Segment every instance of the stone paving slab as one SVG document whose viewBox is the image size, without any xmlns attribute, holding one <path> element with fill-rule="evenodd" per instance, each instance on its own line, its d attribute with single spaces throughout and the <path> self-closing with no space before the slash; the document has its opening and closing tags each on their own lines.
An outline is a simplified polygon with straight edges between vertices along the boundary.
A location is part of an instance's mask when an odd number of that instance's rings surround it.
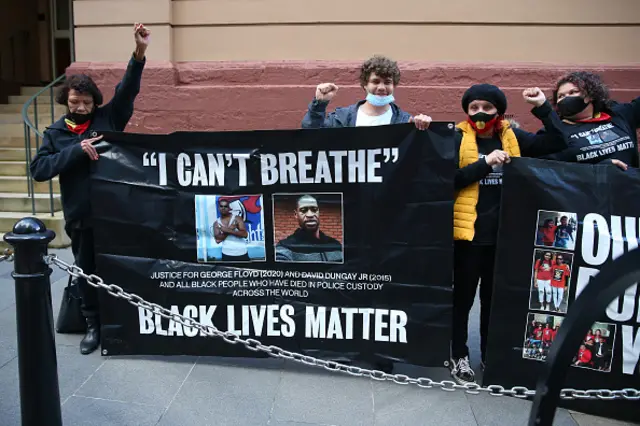
<svg viewBox="0 0 640 426">
<path fill-rule="evenodd" d="M 272 419 L 276 421 L 293 421 L 317 424 L 330 424 L 338 426 L 365 426 L 374 424 L 374 405 L 371 381 L 365 379 L 333 374 L 318 374 L 314 371 L 301 372 L 293 371 L 283 371 L 273 407 Z"/>
<path fill-rule="evenodd" d="M 393 383 L 383 382 L 374 384 L 373 388 L 374 400 L 375 426 L 405 426 L 435 424 L 442 426 L 477 425 L 473 412 L 463 392 L 446 392 L 439 390 L 430 390 L 398 385 Z"/>
<path fill-rule="evenodd" d="M 217 425 L 221 426 L 244 425 L 266 425 L 269 420 L 270 415 L 282 373 L 279 369 L 268 368 L 262 369 L 235 367 L 226 365 L 196 364 L 192 369 L 166 413 L 157 425 L 168 426 L 183 424 L 188 425 Z"/>
<path fill-rule="evenodd" d="M 508 397 L 496 397 L 423 389 L 339 374 L 277 359 L 255 359 L 208 357 L 170 357 L 150 356 L 104 357 L 97 351 L 87 356 L 80 355 L 78 346 L 82 336 L 56 334 L 61 400 L 64 426 L 120 426 L 137 425 L 180 426 L 219 426 L 230 425 L 307 426 L 354 425 L 396 426 L 409 425 L 526 425 L 532 402 Z M 7 426 L 20 426 L 20 413 L 16 337 L 14 284 L 11 276 L 12 264 L 3 261 L 0 265 L 0 425 Z M 631 424 L 558 409 L 554 426 L 623 426 Z M 396 364 L 396 372 L 413 376 L 429 377 L 435 380 L 450 380 L 449 372 L 443 368 L 424 368 Z M 52 297 L 55 318 L 68 277 L 56 267 L 52 276 Z M 471 315 L 470 346 L 473 367 L 478 367 L 478 309 L 477 302 Z M 52 250 L 69 262 L 72 256 L 68 250 Z"/>
<path fill-rule="evenodd" d="M 74 395 L 120 401 L 134 401 L 138 403 L 165 407 L 169 405 L 195 365 L 195 359 L 191 357 L 175 360 L 171 356 L 164 360 L 159 357 L 118 357 L 107 360 L 101 368 L 97 370 L 87 382 L 75 392 Z"/>
<path fill-rule="evenodd" d="M 508 425 L 527 425 L 531 406 L 531 402 L 517 398 L 503 397 L 496 398 L 486 394 L 479 395 L 466 395 L 473 411 L 478 426 L 495 426 L 497 418 L 501 419 L 499 424 Z M 579 425 L 567 410 L 563 409 L 557 411 L 553 424 L 555 426 L 575 426 Z"/>
<path fill-rule="evenodd" d="M 63 421 L 64 425 L 91 426 L 153 426 L 157 424 L 165 408 L 158 406 L 137 404 L 128 402 L 73 396 L 64 405 L 62 409 Z"/>
</svg>

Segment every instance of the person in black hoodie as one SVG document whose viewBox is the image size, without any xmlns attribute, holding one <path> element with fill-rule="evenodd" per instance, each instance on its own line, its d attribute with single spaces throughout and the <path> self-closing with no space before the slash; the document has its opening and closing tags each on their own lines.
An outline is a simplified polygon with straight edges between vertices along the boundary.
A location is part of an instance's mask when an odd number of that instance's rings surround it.
<svg viewBox="0 0 640 426">
<path fill-rule="evenodd" d="M 346 107 L 339 107 L 333 112 L 327 115 L 326 110 L 327 106 L 337 93 L 339 87 L 333 83 L 322 83 L 317 86 L 315 97 L 309 105 L 306 113 L 302 121 L 302 128 L 328 128 L 372 126 L 414 122 L 418 129 L 423 130 L 427 128 L 432 120 L 429 116 L 421 114 L 413 117 L 394 103 L 395 98 L 393 94 L 400 81 L 401 73 L 396 62 L 383 56 L 374 56 L 363 63 L 360 70 L 360 84 L 366 94 L 365 99 Z"/>
<path fill-rule="evenodd" d="M 640 125 L 640 97 L 628 103 L 618 103 L 611 100 L 608 89 L 600 77 L 593 73 L 580 71 L 567 74 L 558 80 L 553 91 L 553 100 L 561 120 L 555 121 L 557 128 L 562 134 L 568 146 L 565 150 L 545 157 L 552 160 L 583 163 L 606 163 L 613 164 L 625 170 L 629 167 L 639 168 L 638 144 L 636 130 Z"/>
<path fill-rule="evenodd" d="M 507 108 L 507 100 L 504 94 L 498 87 L 488 84 L 479 84 L 471 87 L 463 94 L 462 107 L 468 118 L 457 125 L 457 131 L 454 138 L 457 170 L 454 181 L 456 196 L 454 204 L 454 265 L 452 338 L 450 367 L 452 377 L 460 384 L 475 382 L 475 374 L 470 365 L 467 344 L 469 315 L 480 281 L 480 303 L 481 366 L 484 366 L 489 324 L 495 255 L 501 201 L 502 179 L 502 165 L 519 156 L 537 157 L 559 151 L 567 147 L 557 128 L 559 119 L 539 87 L 523 91 L 523 99 L 534 106 L 532 113 L 542 121 L 547 132 L 529 133 L 517 128 L 503 118 Z"/>
<path fill-rule="evenodd" d="M 145 55 L 149 42 L 150 31 L 143 25 L 136 23 L 134 27 L 135 50 L 130 59 L 123 79 L 117 86 L 112 100 L 102 107 L 103 95 L 89 75 L 69 75 L 56 98 L 57 102 L 67 107 L 67 113 L 44 131 L 43 143 L 32 160 L 30 170 L 33 179 L 40 182 L 49 180 L 59 175 L 63 210 L 66 223 L 65 230 L 71 239 L 72 249 L 76 264 L 88 275 L 95 273 L 95 258 L 90 206 L 90 163 L 99 159 L 99 154 L 94 145 L 103 137 L 96 134 L 101 131 L 123 131 L 133 113 L 135 99 L 139 92 L 142 72 L 146 61 Z M 82 300 L 82 311 L 87 323 L 87 331 L 79 346 L 82 354 L 92 353 L 100 345 L 100 325 L 98 299 L 98 290 L 83 279 L 77 279 Z"/>
</svg>

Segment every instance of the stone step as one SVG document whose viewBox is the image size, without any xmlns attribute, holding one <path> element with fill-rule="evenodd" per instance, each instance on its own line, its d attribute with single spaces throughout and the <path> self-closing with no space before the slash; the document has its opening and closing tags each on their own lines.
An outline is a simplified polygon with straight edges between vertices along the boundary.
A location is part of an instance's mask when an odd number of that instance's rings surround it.
<svg viewBox="0 0 640 426">
<path fill-rule="evenodd" d="M 54 194 L 51 198 L 49 193 L 45 193 L 35 194 L 32 205 L 32 199 L 26 193 L 4 193 L 0 192 L 0 211 L 19 212 L 23 212 L 31 214 L 35 205 L 35 212 L 51 212 L 51 199 L 53 199 L 53 212 L 62 210 L 61 198 L 60 194 Z"/>
<path fill-rule="evenodd" d="M 0 176 L 27 176 L 26 161 L 0 161 Z"/>
<path fill-rule="evenodd" d="M 25 140 L 24 136 L 0 136 L 0 148 L 21 148 L 25 149 Z M 37 138 L 38 140 L 36 141 L 36 136 L 32 131 L 30 139 L 30 145 L 33 150 L 36 146 L 36 142 L 38 147 L 42 145 L 43 139 L 39 137 Z"/>
<path fill-rule="evenodd" d="M 0 147 L 0 161 L 26 161 L 25 148 Z M 32 158 L 35 156 L 36 150 L 33 145 L 31 148 L 31 155 L 28 157 Z"/>
<path fill-rule="evenodd" d="M 21 88 L 21 95 L 26 96 L 33 96 L 44 88 L 44 86 L 39 87 L 33 86 L 24 86 L 22 87 Z M 55 92 L 55 87 L 54 89 L 54 94 Z"/>
<path fill-rule="evenodd" d="M 27 177 L 23 176 L 0 176 L 0 192 L 21 193 L 28 192 L 28 186 Z M 50 190 L 49 185 L 49 181 L 43 182 L 38 182 L 33 180 L 34 193 L 44 193 L 49 194 Z M 52 180 L 52 192 L 55 194 L 60 192 L 59 181 L 57 177 Z"/>
<path fill-rule="evenodd" d="M 53 118 L 49 112 L 43 112 L 39 111 L 38 115 L 38 119 L 37 128 L 42 129 L 44 125 L 48 125 L 53 122 L 57 121 L 65 112 L 55 112 Z M 0 124 L 23 124 L 23 119 L 21 113 L 4 113 L 0 112 Z M 28 116 L 34 126 L 36 125 L 34 113 L 31 111 Z"/>
<path fill-rule="evenodd" d="M 0 137 L 24 137 L 24 124 L 0 124 Z M 41 132 L 45 126 L 52 124 L 48 122 L 44 122 L 39 124 L 38 128 Z"/>
<path fill-rule="evenodd" d="M 19 95 L 15 96 L 9 96 L 8 98 L 9 104 L 24 104 L 30 100 L 32 96 L 26 95 Z M 47 92 L 47 95 L 41 95 L 37 97 L 37 101 L 39 106 L 42 104 L 50 105 L 51 100 L 51 96 Z M 54 100 L 55 103 L 55 97 Z"/>
<path fill-rule="evenodd" d="M 54 239 L 48 246 L 52 248 L 60 248 L 69 247 L 71 242 L 68 236 L 64 230 L 65 222 L 62 212 L 54 212 L 53 218 L 50 213 L 42 213 L 34 215 L 17 212 L 0 212 L 0 233 L 4 234 L 12 231 L 15 224 L 20 220 L 26 217 L 35 217 L 41 220 L 49 230 L 54 231 L 56 235 Z M 7 244 L 3 239 L 2 242 L 6 248 Z"/>
<path fill-rule="evenodd" d="M 27 176 L 26 161 L 0 161 L 0 176 L 17 176 L 15 177 L 23 176 Z"/>
<path fill-rule="evenodd" d="M 0 113 L 21 113 L 24 103 L 22 104 L 0 104 Z M 51 110 L 50 103 L 43 104 L 40 102 L 38 102 L 38 106 L 37 108 L 39 113 L 50 113 Z M 65 113 L 66 109 L 64 106 L 54 103 L 54 110 L 57 115 L 61 115 Z M 33 114 L 34 109 L 34 105 L 30 105 L 29 111 Z"/>
</svg>

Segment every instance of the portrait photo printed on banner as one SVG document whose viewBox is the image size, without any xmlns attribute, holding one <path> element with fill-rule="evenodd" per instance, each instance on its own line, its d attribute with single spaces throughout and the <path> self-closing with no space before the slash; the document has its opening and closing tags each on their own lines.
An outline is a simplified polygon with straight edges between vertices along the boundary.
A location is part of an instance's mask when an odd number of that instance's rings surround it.
<svg viewBox="0 0 640 426">
<path fill-rule="evenodd" d="M 197 256 L 198 262 L 205 263 L 230 262 L 266 262 L 264 223 L 264 208 L 262 195 L 237 195 L 232 196 L 220 195 L 195 195 L 195 205 L 197 245 Z"/>
<path fill-rule="evenodd" d="M 578 220 L 576 213 L 561 212 L 555 211 L 539 210 L 538 214 L 535 241 L 535 245 L 541 247 L 550 247 L 574 251 L 575 247 L 575 239 L 577 234 Z"/>
<path fill-rule="evenodd" d="M 590 329 L 573 359 L 571 366 L 606 372 L 610 372 L 613 355 L 613 351 L 616 333 L 616 325 L 612 324 L 596 322 Z M 563 317 L 553 315 L 529 313 L 523 347 L 523 358 L 538 361 L 545 361 L 549 353 L 550 348 L 563 321 Z"/>
<path fill-rule="evenodd" d="M 343 193 L 281 193 L 273 195 L 273 209 L 275 258 L 275 262 L 344 264 Z"/>
<path fill-rule="evenodd" d="M 529 310 L 537 310 L 561 313 L 566 313 L 568 309 L 570 284 L 574 254 L 555 250 L 539 249 L 534 249 L 529 306 Z"/>
</svg>

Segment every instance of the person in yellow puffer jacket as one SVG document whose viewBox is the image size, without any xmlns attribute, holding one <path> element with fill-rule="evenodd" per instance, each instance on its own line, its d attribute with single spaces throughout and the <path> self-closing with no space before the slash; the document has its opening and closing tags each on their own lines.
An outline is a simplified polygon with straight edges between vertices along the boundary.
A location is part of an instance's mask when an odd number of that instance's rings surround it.
<svg viewBox="0 0 640 426">
<path fill-rule="evenodd" d="M 475 382 L 475 375 L 469 363 L 469 350 L 467 346 L 469 314 L 480 282 L 481 317 L 480 323 L 482 367 L 484 368 L 493 282 L 493 276 L 502 186 L 502 165 L 519 156 L 538 157 L 561 151 L 566 148 L 566 143 L 557 129 L 559 118 L 539 88 L 526 89 L 523 93 L 524 100 L 534 106 L 531 112 L 544 124 L 546 132 L 542 130 L 535 134 L 526 132 L 512 125 L 504 116 L 507 109 L 507 98 L 498 87 L 488 84 L 478 84 L 469 88 L 462 97 L 462 107 L 468 118 L 456 126 L 455 144 L 457 172 L 455 178 L 456 197 L 454 205 L 454 255 L 453 316 L 450 369 L 453 379 L 462 384 Z"/>
</svg>

